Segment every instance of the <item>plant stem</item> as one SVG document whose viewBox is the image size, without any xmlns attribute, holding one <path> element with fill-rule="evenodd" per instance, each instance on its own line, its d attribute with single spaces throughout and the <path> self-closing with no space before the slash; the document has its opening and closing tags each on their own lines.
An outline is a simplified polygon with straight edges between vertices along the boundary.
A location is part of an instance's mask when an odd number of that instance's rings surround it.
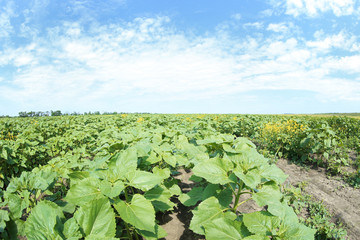
<svg viewBox="0 0 360 240">
<path fill-rule="evenodd" d="M 233 194 L 236 195 L 236 193 L 230 184 L 229 182 L 228 185 L 230 188 Z"/>
<path fill-rule="evenodd" d="M 132 240 L 132 238 L 129 228 L 128 224 L 124 221 L 127 233 L 129 239 Z"/>
<path fill-rule="evenodd" d="M 139 239 L 138 235 L 136 231 L 134 231 L 135 237 L 136 240 L 140 240 Z"/>
<path fill-rule="evenodd" d="M 239 208 L 238 207 L 251 199 L 253 198 L 249 198 L 245 200 L 235 206 L 235 209 Z"/>
<path fill-rule="evenodd" d="M 243 187 L 244 184 L 241 180 L 241 183 L 237 185 L 239 186 L 238 191 L 235 198 L 234 206 L 232 210 L 235 212 L 236 212 L 237 207 L 236 207 L 239 201 L 240 197 L 242 193 L 241 191 Z"/>
<path fill-rule="evenodd" d="M 127 192 L 127 188 L 125 188 L 124 191 L 125 195 L 125 199 L 128 204 L 130 202 L 129 197 Z"/>
</svg>

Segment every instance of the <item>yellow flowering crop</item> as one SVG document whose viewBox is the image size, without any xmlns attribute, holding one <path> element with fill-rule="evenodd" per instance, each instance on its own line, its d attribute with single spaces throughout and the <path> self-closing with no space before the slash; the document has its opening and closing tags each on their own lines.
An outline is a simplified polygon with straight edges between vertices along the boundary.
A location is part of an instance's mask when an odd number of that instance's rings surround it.
<svg viewBox="0 0 360 240">
<path fill-rule="evenodd" d="M 285 121 L 281 122 L 272 122 L 266 123 L 260 132 L 261 136 L 264 140 L 269 140 L 276 141 L 279 136 L 284 135 L 288 136 L 285 138 L 290 138 L 289 140 L 304 131 L 306 128 L 304 125 L 300 124 L 295 121 L 290 119 L 290 120 Z"/>
<path fill-rule="evenodd" d="M 142 117 L 138 118 L 136 122 L 139 123 L 143 122 L 145 120 L 143 119 L 145 118 Z"/>
</svg>

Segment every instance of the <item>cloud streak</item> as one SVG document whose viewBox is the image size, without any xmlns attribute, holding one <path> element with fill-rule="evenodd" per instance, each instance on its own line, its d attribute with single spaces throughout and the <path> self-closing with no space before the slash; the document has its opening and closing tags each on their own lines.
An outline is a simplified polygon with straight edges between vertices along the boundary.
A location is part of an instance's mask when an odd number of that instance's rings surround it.
<svg viewBox="0 0 360 240">
<path fill-rule="evenodd" d="M 296 17 L 303 14 L 312 17 L 317 17 L 321 13 L 327 12 L 331 12 L 337 17 L 341 16 L 350 15 L 356 11 L 355 7 L 356 7 L 357 0 L 299 0 L 286 0 L 286 14 L 292 15 Z"/>
</svg>

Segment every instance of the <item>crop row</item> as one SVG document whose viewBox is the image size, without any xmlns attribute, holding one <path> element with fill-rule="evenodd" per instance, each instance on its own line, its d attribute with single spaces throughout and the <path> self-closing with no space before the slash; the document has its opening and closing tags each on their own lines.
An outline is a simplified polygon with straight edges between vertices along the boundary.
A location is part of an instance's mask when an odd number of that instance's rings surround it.
<svg viewBox="0 0 360 240">
<path fill-rule="evenodd" d="M 282 171 L 257 152 L 255 145 L 247 139 L 230 134 L 221 134 L 212 125 L 215 119 L 179 117 L 182 121 L 177 120 L 172 116 L 158 116 L 151 118 L 135 116 L 105 117 L 50 118 L 46 118 L 31 122 L 19 122 L 8 127 L 17 136 L 16 140 L 5 140 L 8 144 L 22 140 L 29 141 L 29 150 L 38 151 L 33 156 L 34 161 L 24 161 L 22 170 L 18 177 L 4 178 L 4 187 L 1 192 L 0 215 L 0 233 L 2 238 L 9 239 L 25 238 L 33 239 L 137 239 L 141 237 L 148 239 L 158 239 L 166 236 L 166 232 L 158 223 L 155 213 L 172 211 L 179 200 L 184 206 L 196 206 L 193 212 L 190 228 L 193 232 L 204 236 L 208 239 L 313 239 L 316 231 L 301 224 L 289 203 L 280 191 L 280 187 L 287 177 Z M 192 180 L 196 182 L 196 186 L 189 192 L 183 193 L 175 176 L 180 167 L 193 172 Z M 239 211 L 239 207 L 247 201 L 253 201 L 263 210 L 246 213 Z M 46 149 L 40 163 L 36 161 L 40 147 Z M 16 160 L 18 152 L 13 155 L 7 151 L 7 155 Z M 249 196 L 240 201 L 242 196 Z"/>
</svg>

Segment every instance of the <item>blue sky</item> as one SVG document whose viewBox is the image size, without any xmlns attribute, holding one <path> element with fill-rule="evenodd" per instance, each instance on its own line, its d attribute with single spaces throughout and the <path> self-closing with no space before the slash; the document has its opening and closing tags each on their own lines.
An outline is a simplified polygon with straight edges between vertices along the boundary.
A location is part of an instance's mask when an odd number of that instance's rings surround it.
<svg viewBox="0 0 360 240">
<path fill-rule="evenodd" d="M 128 112 L 185 113 L 310 113 L 333 112 L 360 112 L 360 0 L 227 0 L 219 1 L 197 0 L 111 0 L 105 1 L 85 0 L 61 1 L 39 0 L 0 0 L 0 115 L 16 115 L 21 111 L 36 111 L 59 110 L 66 112 L 111 111 Z"/>
</svg>

